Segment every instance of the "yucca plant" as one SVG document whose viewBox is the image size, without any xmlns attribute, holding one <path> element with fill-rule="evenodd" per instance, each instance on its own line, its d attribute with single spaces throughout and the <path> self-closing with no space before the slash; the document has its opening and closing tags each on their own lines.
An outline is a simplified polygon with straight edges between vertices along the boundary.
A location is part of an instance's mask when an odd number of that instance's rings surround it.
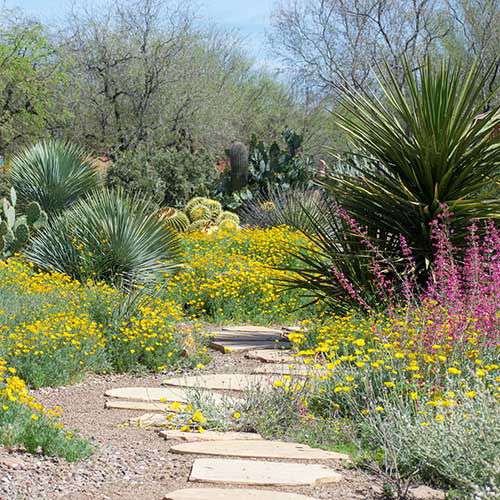
<svg viewBox="0 0 500 500">
<path fill-rule="evenodd" d="M 492 131 L 500 121 L 498 107 L 491 109 L 478 120 L 478 116 L 494 99 L 494 92 L 485 98 L 481 97 L 489 74 L 482 75 L 477 65 L 473 65 L 464 80 L 462 68 L 445 60 L 437 67 L 428 58 L 416 72 L 405 62 L 405 80 L 402 89 L 388 66 L 379 74 L 380 98 L 366 90 L 345 91 L 342 111 L 336 114 L 338 123 L 350 140 L 356 156 L 367 161 L 351 163 L 354 173 L 326 177 L 323 185 L 351 216 L 368 229 L 382 247 L 396 251 L 399 234 L 404 236 L 414 252 L 420 267 L 425 269 L 431 261 L 433 252 L 430 237 L 430 224 L 445 207 L 453 214 L 453 226 L 455 242 L 461 242 L 471 219 L 500 218 L 499 178 L 500 168 L 500 137 L 493 137 Z"/>
<path fill-rule="evenodd" d="M 374 261 L 386 263 L 388 275 L 398 283 L 409 261 L 403 256 L 402 241 L 409 246 L 414 257 L 418 280 L 425 284 L 432 262 L 434 252 L 431 235 L 431 222 L 445 210 L 449 213 L 453 243 L 460 246 L 467 233 L 466 229 L 472 219 L 500 218 L 499 182 L 500 164 L 500 137 L 494 137 L 492 131 L 500 120 L 497 108 L 482 114 L 481 121 L 476 118 L 494 98 L 494 93 L 482 100 L 481 94 L 488 76 L 483 77 L 475 65 L 463 80 L 462 69 L 444 61 L 437 67 L 428 59 L 416 72 L 405 62 L 405 82 L 401 89 L 388 66 L 379 76 L 380 92 L 376 95 L 367 90 L 345 90 L 342 112 L 337 113 L 337 120 L 351 142 L 354 153 L 341 173 L 327 175 L 319 181 L 327 196 L 328 210 L 302 205 L 304 224 L 299 217 L 294 225 L 312 241 L 315 251 L 299 250 L 296 257 L 302 262 L 287 279 L 287 286 L 301 288 L 317 299 L 325 300 L 337 311 L 362 304 L 373 309 L 381 299 L 375 295 L 376 282 Z"/>
<path fill-rule="evenodd" d="M 61 272 L 80 280 L 90 279 L 106 281 L 114 285 L 129 289 L 138 285 L 154 282 L 165 274 L 178 270 L 180 263 L 180 243 L 178 237 L 159 220 L 152 203 L 137 196 L 127 194 L 121 190 L 98 190 L 77 202 L 74 206 L 36 234 L 26 252 L 29 259 L 42 269 Z"/>
<path fill-rule="evenodd" d="M 80 146 L 56 140 L 47 140 L 31 146 L 21 151 L 13 157 L 10 163 L 9 176 L 12 184 L 16 190 L 21 203 L 32 201 L 38 202 L 43 209 L 51 218 L 69 207 L 84 195 L 90 192 L 99 186 L 100 182 L 98 173 L 94 166 L 92 158 L 88 152 Z"/>
</svg>

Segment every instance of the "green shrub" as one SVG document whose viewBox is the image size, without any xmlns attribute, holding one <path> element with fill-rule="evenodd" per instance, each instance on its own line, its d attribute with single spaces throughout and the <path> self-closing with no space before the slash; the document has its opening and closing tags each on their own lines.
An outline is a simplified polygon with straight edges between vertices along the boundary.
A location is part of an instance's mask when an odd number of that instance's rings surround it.
<svg viewBox="0 0 500 500">
<path fill-rule="evenodd" d="M 54 216 L 68 208 L 84 195 L 89 193 L 98 187 L 100 183 L 98 173 L 94 167 L 92 159 L 87 151 L 76 145 L 59 141 L 49 140 L 31 146 L 23 150 L 12 158 L 10 168 L 8 172 L 9 178 L 18 195 L 21 204 L 26 204 L 30 202 L 37 202 L 50 217 Z"/>
<path fill-rule="evenodd" d="M 180 247 L 177 235 L 166 229 L 154 211 L 154 207 L 149 201 L 125 193 L 121 190 L 116 191 L 102 190 L 80 201 L 71 209 L 35 235 L 26 253 L 31 260 L 42 269 L 61 272 L 80 280 L 90 279 L 101 280 L 126 288 L 155 280 L 159 277 L 178 268 Z"/>
<path fill-rule="evenodd" d="M 7 447 L 22 446 L 30 453 L 37 453 L 41 451 L 44 455 L 61 457 L 70 462 L 85 460 L 95 451 L 89 442 L 80 438 L 72 432 L 58 428 L 55 422 L 37 412 L 34 412 L 24 405 L 11 401 L 2 403 L 2 408 L 0 412 L 0 443 Z"/>
<path fill-rule="evenodd" d="M 219 175 L 215 161 L 209 154 L 201 152 L 192 153 L 186 150 L 159 150 L 149 151 L 145 149 L 141 149 L 125 153 L 116 160 L 107 173 L 107 186 L 112 187 L 122 186 L 127 191 L 141 194 L 151 199 L 158 204 L 176 207 L 182 207 L 192 196 L 209 196 L 215 187 Z"/>
</svg>

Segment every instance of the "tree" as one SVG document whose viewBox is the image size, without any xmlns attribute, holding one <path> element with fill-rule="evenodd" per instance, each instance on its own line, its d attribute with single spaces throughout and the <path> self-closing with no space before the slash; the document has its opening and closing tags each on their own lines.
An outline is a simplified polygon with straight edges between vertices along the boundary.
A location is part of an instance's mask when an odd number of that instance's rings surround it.
<svg viewBox="0 0 500 500">
<path fill-rule="evenodd" d="M 40 24 L 21 15 L 18 11 L 2 10 L 0 14 L 0 155 L 4 156 L 9 153 L 20 143 L 25 143 L 43 135 L 52 112 L 52 95 L 54 84 L 62 77 L 54 61 L 54 49 L 48 41 Z"/>
<path fill-rule="evenodd" d="M 453 44 L 458 56 L 470 63 L 476 58 L 483 73 L 488 72 L 493 65 L 493 71 L 489 72 L 490 77 L 483 93 L 491 93 L 496 86 L 500 85 L 500 57 L 499 53 L 500 41 L 500 0 L 447 0 L 446 5 L 453 29 L 448 46 Z"/>
<path fill-rule="evenodd" d="M 385 60 L 400 81 L 403 77 L 402 57 L 414 62 L 431 49 L 438 46 L 438 39 L 446 34 L 436 14 L 438 0 L 312 0 L 303 3 L 299 0 L 281 0 L 275 8 L 272 20 L 273 29 L 270 35 L 272 49 L 294 73 L 326 94 L 347 85 L 359 90 L 374 83 L 371 68 Z"/>
</svg>

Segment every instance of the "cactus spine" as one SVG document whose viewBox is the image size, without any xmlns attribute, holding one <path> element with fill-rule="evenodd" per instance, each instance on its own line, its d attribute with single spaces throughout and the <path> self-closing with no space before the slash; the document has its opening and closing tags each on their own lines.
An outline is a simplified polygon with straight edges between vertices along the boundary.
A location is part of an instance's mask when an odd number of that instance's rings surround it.
<svg viewBox="0 0 500 500">
<path fill-rule="evenodd" d="M 164 224 L 167 227 L 175 231 L 175 232 L 182 233 L 187 231 L 189 227 L 190 223 L 189 219 L 185 213 L 177 209 L 168 207 L 158 210 L 158 215 L 160 219 Z"/>
<path fill-rule="evenodd" d="M 248 167 L 248 151 L 245 145 L 240 142 L 233 142 L 229 150 L 230 168 L 231 166 L 230 175 L 230 188 L 231 192 L 237 192 L 239 191 L 248 184 L 248 178 L 249 174 Z"/>
<path fill-rule="evenodd" d="M 29 241 L 31 230 L 40 228 L 47 223 L 47 214 L 41 210 L 40 205 L 35 202 L 29 203 L 26 207 L 26 214 L 18 217 L 16 213 L 16 209 L 17 197 L 15 189 L 11 187 L 10 194 L 10 199 L 3 198 L 2 203 L 3 218 L 0 212 L 0 254 L 4 257 L 8 257 L 20 251 Z"/>
</svg>

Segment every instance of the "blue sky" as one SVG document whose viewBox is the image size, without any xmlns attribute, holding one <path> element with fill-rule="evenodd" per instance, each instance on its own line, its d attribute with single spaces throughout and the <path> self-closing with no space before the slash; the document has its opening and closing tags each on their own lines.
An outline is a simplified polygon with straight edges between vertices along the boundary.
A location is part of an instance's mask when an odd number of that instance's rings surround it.
<svg viewBox="0 0 500 500">
<path fill-rule="evenodd" d="M 249 52 L 259 60 L 265 60 L 265 31 L 269 21 L 269 16 L 274 0 L 195 0 L 195 4 L 202 7 L 197 12 L 223 26 L 229 28 L 235 28 L 240 31 L 247 41 Z M 73 0 L 4 0 L 0 0 L 0 6 L 3 2 L 8 7 L 19 7 L 28 13 L 40 17 L 44 22 L 56 19 L 64 14 L 71 4 Z M 86 4 L 85 0 L 76 0 L 76 5 L 81 2 Z M 93 0 L 98 4 L 100 0 Z"/>
</svg>

